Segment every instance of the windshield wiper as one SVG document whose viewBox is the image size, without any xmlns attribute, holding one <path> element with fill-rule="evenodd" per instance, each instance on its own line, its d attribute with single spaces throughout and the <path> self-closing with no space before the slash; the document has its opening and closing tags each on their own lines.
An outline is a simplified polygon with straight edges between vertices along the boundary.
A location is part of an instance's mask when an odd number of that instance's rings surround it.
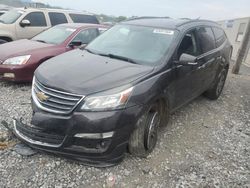
<svg viewBox="0 0 250 188">
<path fill-rule="evenodd" d="M 116 59 L 129 62 L 134 64 L 138 64 L 136 61 L 130 58 L 126 57 L 113 54 L 100 54 L 102 53 L 98 54 L 100 53 L 97 54 L 103 56 L 108 57 L 114 59 Z"/>
<path fill-rule="evenodd" d="M 108 54 L 109 57 L 115 59 L 117 59 L 129 62 L 134 64 L 138 64 L 136 61 L 130 58 L 126 57 L 113 54 Z"/>
<path fill-rule="evenodd" d="M 107 57 L 114 59 L 117 59 L 129 62 L 134 64 L 138 64 L 136 61 L 130 58 L 117 55 L 113 54 L 108 53 L 110 54 L 98 53 L 93 51 L 89 49 L 87 49 L 85 48 L 86 51 L 93 54 Z"/>
<path fill-rule="evenodd" d="M 84 50 L 85 50 L 90 53 L 98 55 L 98 54 L 89 49 L 85 48 Z"/>
<path fill-rule="evenodd" d="M 43 40 L 35 40 L 35 41 L 43 43 L 47 43 Z"/>
</svg>

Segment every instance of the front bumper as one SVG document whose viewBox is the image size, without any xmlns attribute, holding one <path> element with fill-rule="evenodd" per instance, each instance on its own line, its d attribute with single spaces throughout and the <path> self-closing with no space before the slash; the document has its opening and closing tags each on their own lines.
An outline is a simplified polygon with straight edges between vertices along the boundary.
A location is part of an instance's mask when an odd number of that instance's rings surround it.
<svg viewBox="0 0 250 188">
<path fill-rule="evenodd" d="M 133 130 L 142 110 L 142 106 L 136 106 L 122 110 L 102 112 L 75 112 L 68 116 L 62 116 L 56 115 L 42 111 L 35 112 L 32 119 L 31 125 L 26 125 L 19 121 L 14 121 L 14 132 L 18 138 L 34 148 L 52 153 L 76 160 L 88 165 L 102 167 L 115 165 L 123 159 L 127 146 L 130 135 Z"/>
<path fill-rule="evenodd" d="M 32 81 L 33 76 L 35 68 L 29 65 L 5 65 L 1 64 L 0 67 L 0 80 L 8 81 L 21 82 L 28 82 Z M 6 73 L 10 75 L 10 74 L 14 76 L 4 76 Z"/>
</svg>

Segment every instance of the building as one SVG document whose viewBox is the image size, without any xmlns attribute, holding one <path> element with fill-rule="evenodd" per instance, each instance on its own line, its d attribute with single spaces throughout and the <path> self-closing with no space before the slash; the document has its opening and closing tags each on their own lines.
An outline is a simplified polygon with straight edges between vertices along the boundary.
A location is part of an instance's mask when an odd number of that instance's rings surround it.
<svg viewBox="0 0 250 188">
<path fill-rule="evenodd" d="M 246 31 L 247 25 L 249 23 L 250 17 L 245 17 L 247 18 L 241 18 L 229 20 L 220 21 L 218 22 L 222 27 L 225 31 L 230 41 L 233 46 L 233 50 L 232 57 L 233 60 L 236 60 L 238 52 L 238 51 L 240 47 Z M 248 45 L 247 51 L 245 55 L 243 64 L 250 67 L 250 42 Z"/>
</svg>

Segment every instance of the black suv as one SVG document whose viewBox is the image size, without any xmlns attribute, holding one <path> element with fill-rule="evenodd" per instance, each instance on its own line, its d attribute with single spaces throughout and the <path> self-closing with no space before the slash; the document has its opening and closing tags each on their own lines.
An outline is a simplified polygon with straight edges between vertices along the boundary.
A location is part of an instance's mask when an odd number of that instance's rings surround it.
<svg viewBox="0 0 250 188">
<path fill-rule="evenodd" d="M 33 117 L 30 124 L 26 125 L 20 121 L 15 121 L 15 132 L 18 137 L 32 147 L 82 161 L 87 164 L 98 166 L 108 166 L 113 165 L 121 161 L 126 150 L 137 156 L 145 157 L 153 150 L 157 142 L 157 134 L 159 126 L 166 125 L 169 115 L 178 108 L 202 94 L 213 100 L 220 96 L 227 76 L 232 48 L 223 30 L 214 22 L 202 20 L 193 20 L 162 18 L 137 18 L 116 25 L 89 44 L 85 49 L 78 49 L 53 58 L 42 64 L 35 72 L 32 89 Z"/>
</svg>

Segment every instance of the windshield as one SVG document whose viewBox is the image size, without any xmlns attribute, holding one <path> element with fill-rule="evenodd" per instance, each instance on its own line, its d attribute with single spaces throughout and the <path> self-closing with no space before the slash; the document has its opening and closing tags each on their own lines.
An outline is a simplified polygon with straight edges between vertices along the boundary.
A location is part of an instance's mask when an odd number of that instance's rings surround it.
<svg viewBox="0 0 250 188">
<path fill-rule="evenodd" d="M 11 24 L 15 22 L 23 13 L 22 11 L 12 10 L 10 11 L 9 11 L 4 14 L 0 16 L 0 23 L 9 24 Z"/>
<path fill-rule="evenodd" d="M 70 28 L 62 26 L 55 26 L 39 34 L 32 39 L 33 40 L 46 43 L 53 44 L 60 44 L 64 42 L 72 33 L 76 31 L 76 29 L 72 28 Z"/>
<path fill-rule="evenodd" d="M 86 49 L 88 51 L 96 54 L 109 56 L 110 58 L 125 59 L 130 62 L 154 66 L 159 63 L 162 58 L 167 52 L 176 31 L 171 30 L 140 26 L 128 25 L 116 25 L 89 44 Z"/>
</svg>

